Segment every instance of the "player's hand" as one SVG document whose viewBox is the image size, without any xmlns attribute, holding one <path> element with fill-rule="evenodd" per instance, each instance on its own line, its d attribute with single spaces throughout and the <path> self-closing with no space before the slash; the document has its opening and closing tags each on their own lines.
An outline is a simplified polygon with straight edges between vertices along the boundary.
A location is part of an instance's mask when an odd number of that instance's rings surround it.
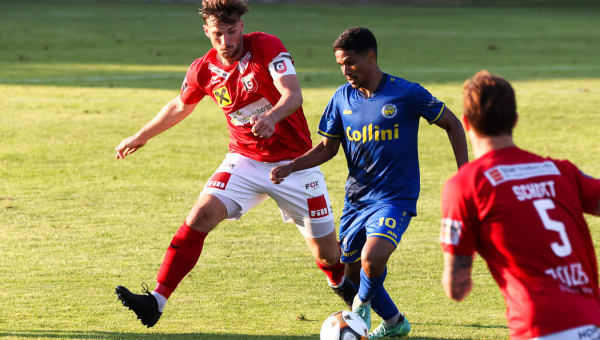
<svg viewBox="0 0 600 340">
<path fill-rule="evenodd" d="M 253 115 L 250 121 L 252 125 L 252 133 L 256 136 L 260 138 L 270 138 L 274 134 L 277 122 L 276 118 L 272 116 L 266 115 Z"/>
<path fill-rule="evenodd" d="M 272 169 L 270 173 L 270 179 L 273 183 L 278 184 L 279 184 L 284 181 L 284 178 L 289 176 L 293 171 L 293 167 L 292 167 L 289 162 L 288 164 L 278 166 Z"/>
<path fill-rule="evenodd" d="M 116 159 L 124 159 L 127 155 L 131 154 L 139 149 L 145 145 L 147 141 L 138 139 L 134 135 L 125 139 L 115 148 L 116 153 Z"/>
</svg>

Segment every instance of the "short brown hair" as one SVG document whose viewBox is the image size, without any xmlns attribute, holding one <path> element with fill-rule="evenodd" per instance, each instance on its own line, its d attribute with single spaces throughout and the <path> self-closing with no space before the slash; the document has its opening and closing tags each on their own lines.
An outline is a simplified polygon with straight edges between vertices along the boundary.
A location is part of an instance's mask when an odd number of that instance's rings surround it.
<svg viewBox="0 0 600 340">
<path fill-rule="evenodd" d="M 463 86 L 463 111 L 470 125 L 478 132 L 484 135 L 491 136 L 512 135 L 512 131 L 517 115 L 515 94 L 514 90 L 508 81 L 501 77 L 497 76 L 492 76 L 487 70 L 483 70 L 476 73 L 474 77 L 466 81 Z"/>
<path fill-rule="evenodd" d="M 227 24 L 233 24 L 238 22 L 243 14 L 249 12 L 249 4 L 242 0 L 202 0 L 202 6 L 200 9 L 200 13 L 206 24 L 208 18 L 212 17 L 217 20 Z"/>
</svg>

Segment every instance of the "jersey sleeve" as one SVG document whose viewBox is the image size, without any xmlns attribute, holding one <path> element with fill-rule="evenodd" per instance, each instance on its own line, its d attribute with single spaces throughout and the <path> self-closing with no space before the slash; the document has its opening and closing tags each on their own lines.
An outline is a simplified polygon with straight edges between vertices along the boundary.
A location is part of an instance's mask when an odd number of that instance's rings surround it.
<svg viewBox="0 0 600 340">
<path fill-rule="evenodd" d="M 196 60 L 190 67 L 187 72 L 182 84 L 180 96 L 181 101 L 185 104 L 195 104 L 199 102 L 206 94 L 198 82 L 198 76 L 200 61 Z"/>
<path fill-rule="evenodd" d="M 417 115 L 426 119 L 429 124 L 433 124 L 441 118 L 444 112 L 445 104 L 436 98 L 428 91 L 419 84 L 415 83 L 410 87 L 410 104 L 412 112 Z"/>
<path fill-rule="evenodd" d="M 273 79 L 278 79 L 285 75 L 296 74 L 292 57 L 279 39 L 275 36 L 264 34 L 261 38 L 259 42 L 263 56 L 263 60 Z"/>
<path fill-rule="evenodd" d="M 473 201 L 468 198 L 467 190 L 464 184 L 459 182 L 455 175 L 444 186 L 442 194 L 442 219 L 440 235 L 440 241 L 443 251 L 451 254 L 463 256 L 471 255 L 475 252 L 476 240 L 476 223 L 475 219 L 477 212 Z"/>
<path fill-rule="evenodd" d="M 318 133 L 323 136 L 330 138 L 337 139 L 341 139 L 344 133 L 343 128 L 343 124 L 340 115 L 339 111 L 335 102 L 335 94 L 329 102 L 320 120 Z"/>
<path fill-rule="evenodd" d="M 579 196 L 584 212 L 589 214 L 593 214 L 596 207 L 600 201 L 600 180 L 594 178 L 584 173 L 580 170 L 573 164 L 568 161 L 563 161 L 564 165 L 570 168 L 570 172 L 572 172 L 575 178 L 577 185 L 577 189 Z"/>
</svg>

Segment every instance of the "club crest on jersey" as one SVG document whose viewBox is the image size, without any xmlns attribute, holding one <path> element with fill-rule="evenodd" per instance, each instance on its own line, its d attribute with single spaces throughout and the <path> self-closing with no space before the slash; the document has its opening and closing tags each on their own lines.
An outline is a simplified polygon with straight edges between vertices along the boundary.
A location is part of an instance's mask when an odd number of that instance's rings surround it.
<svg viewBox="0 0 600 340">
<path fill-rule="evenodd" d="M 232 104 L 229 94 L 226 87 L 224 86 L 214 91 L 213 90 L 213 94 L 215 99 L 220 107 L 228 106 L 228 105 Z"/>
<path fill-rule="evenodd" d="M 251 73 L 246 76 L 241 78 L 241 81 L 244 87 L 244 90 L 249 93 L 255 93 L 257 90 L 258 85 L 254 77 L 254 73 Z"/>
<path fill-rule="evenodd" d="M 278 60 L 274 62 L 273 63 L 274 68 L 277 73 L 284 73 L 287 71 L 287 67 L 285 61 L 285 60 L 281 59 L 283 60 Z"/>
<path fill-rule="evenodd" d="M 397 107 L 393 104 L 390 103 L 383 106 L 382 111 L 383 118 L 384 117 L 390 119 L 396 116 L 397 112 Z"/>
</svg>

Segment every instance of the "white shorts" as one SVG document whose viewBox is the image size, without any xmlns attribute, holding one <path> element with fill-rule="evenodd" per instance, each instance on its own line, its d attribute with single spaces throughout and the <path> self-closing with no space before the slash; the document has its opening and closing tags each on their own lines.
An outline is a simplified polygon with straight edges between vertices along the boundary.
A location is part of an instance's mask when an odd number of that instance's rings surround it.
<svg viewBox="0 0 600 340">
<path fill-rule="evenodd" d="M 286 164 L 290 161 L 270 163 L 256 161 L 238 154 L 228 153 L 224 161 L 208 181 L 201 193 L 227 197 L 241 206 L 241 212 L 233 216 L 228 216 L 228 219 L 237 220 L 248 211 L 270 197 L 276 201 L 281 212 L 284 222 L 296 224 L 301 233 L 305 236 L 313 238 L 319 238 L 327 235 L 334 231 L 333 214 L 323 173 L 316 167 L 292 173 L 281 184 L 275 184 L 269 180 L 269 173 L 275 166 Z"/>
<path fill-rule="evenodd" d="M 555 333 L 550 334 L 530 339 L 533 340 L 600 340 L 600 327 L 593 325 L 586 325 L 578 327 Z"/>
</svg>

